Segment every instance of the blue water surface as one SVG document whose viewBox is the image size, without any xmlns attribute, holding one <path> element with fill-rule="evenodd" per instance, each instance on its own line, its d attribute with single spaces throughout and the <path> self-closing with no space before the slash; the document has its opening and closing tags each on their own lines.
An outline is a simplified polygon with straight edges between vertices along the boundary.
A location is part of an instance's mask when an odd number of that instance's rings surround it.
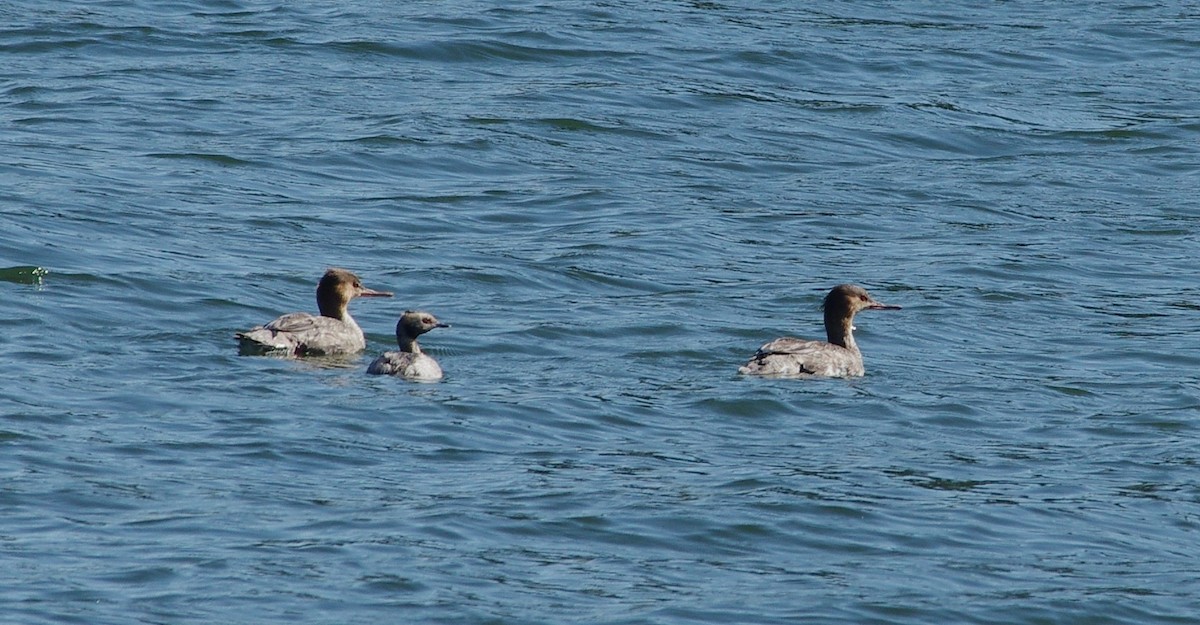
<svg viewBox="0 0 1200 625">
<path fill-rule="evenodd" d="M 1200 615 L 1200 287 L 1196 259 L 1200 241 L 1200 10 L 1186 3 L 603 2 L 32 2 L 0 3 L 0 606 L 11 623 L 655 624 L 1185 624 Z M 356 301 L 351 310 L 368 335 L 368 351 L 352 359 L 303 361 L 239 356 L 232 334 L 291 311 L 314 311 L 314 284 L 327 266 L 346 266 L 396 299 Z M 855 282 L 903 311 L 865 313 L 856 321 L 868 375 L 847 381 L 741 379 L 735 369 L 761 344 L 782 334 L 821 338 L 820 298 L 837 283 Z M 453 325 L 422 340 L 447 373 L 436 385 L 363 375 L 405 308 L 427 309 Z"/>
</svg>

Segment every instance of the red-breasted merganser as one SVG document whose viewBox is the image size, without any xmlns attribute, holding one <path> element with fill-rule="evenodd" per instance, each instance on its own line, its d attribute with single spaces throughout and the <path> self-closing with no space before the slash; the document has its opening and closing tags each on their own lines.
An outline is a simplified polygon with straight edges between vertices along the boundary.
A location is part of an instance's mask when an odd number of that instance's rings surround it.
<svg viewBox="0 0 1200 625">
<path fill-rule="evenodd" d="M 743 374 L 788 377 L 855 377 L 864 375 L 863 359 L 852 334 L 854 317 L 857 312 L 868 309 L 885 310 L 901 309 L 900 306 L 882 304 L 873 298 L 862 288 L 848 283 L 833 288 L 824 300 L 824 322 L 829 342 L 784 337 L 767 343 L 738 371 Z"/>
<path fill-rule="evenodd" d="M 431 314 L 418 311 L 406 311 L 401 317 L 396 326 L 396 336 L 400 351 L 385 352 L 371 363 L 367 372 L 371 374 L 396 375 L 415 380 L 433 381 L 443 377 L 443 372 L 436 360 L 422 351 L 417 343 L 417 337 L 436 328 L 451 326 L 440 322 Z"/>
<path fill-rule="evenodd" d="M 330 268 L 322 277 L 316 291 L 320 316 L 303 313 L 286 314 L 266 324 L 235 335 L 243 354 L 294 356 L 351 354 L 366 349 L 364 333 L 347 311 L 349 302 L 356 297 L 392 297 L 392 293 L 372 290 L 363 286 L 358 276 L 344 269 Z"/>
</svg>

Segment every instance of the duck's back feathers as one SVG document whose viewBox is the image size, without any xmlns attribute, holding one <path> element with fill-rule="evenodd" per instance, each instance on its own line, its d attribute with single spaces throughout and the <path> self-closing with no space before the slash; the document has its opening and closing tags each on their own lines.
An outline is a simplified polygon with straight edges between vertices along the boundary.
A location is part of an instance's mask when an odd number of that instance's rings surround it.
<svg viewBox="0 0 1200 625">
<path fill-rule="evenodd" d="M 423 353 L 413 353 L 392 351 L 383 353 L 372 362 L 368 368 L 368 374 L 389 375 L 394 375 L 414 380 L 425 380 L 429 381 L 441 379 L 443 375 L 442 369 L 435 359 Z"/>
<path fill-rule="evenodd" d="M 752 358 L 738 370 L 741 374 L 786 377 L 853 377 L 865 375 L 861 355 L 857 351 L 823 341 L 805 340 L 789 337 L 784 337 L 764 344 Z"/>
<path fill-rule="evenodd" d="M 347 321 L 305 313 L 291 313 L 280 317 L 264 325 L 236 334 L 243 353 L 290 355 L 330 355 L 354 353 L 365 349 L 365 339 L 360 328 L 352 320 Z"/>
</svg>

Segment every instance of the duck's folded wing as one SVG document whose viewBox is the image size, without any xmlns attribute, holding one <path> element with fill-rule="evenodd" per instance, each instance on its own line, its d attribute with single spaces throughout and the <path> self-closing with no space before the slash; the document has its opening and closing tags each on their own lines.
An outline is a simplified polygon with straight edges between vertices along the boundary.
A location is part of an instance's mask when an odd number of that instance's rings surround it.
<svg viewBox="0 0 1200 625">
<path fill-rule="evenodd" d="M 301 333 L 311 331 L 319 327 L 321 323 L 322 317 L 312 315 L 308 313 L 291 313 L 280 317 L 263 326 L 266 329 L 276 333 Z"/>
<path fill-rule="evenodd" d="M 304 344 L 321 335 L 320 329 L 323 323 L 329 320 L 306 313 L 292 313 L 280 317 L 268 323 L 237 334 L 243 353 L 256 354 L 273 354 L 280 353 L 290 355 L 301 349 Z"/>
<path fill-rule="evenodd" d="M 406 368 L 410 365 L 413 358 L 413 354 L 392 351 L 383 353 L 370 364 L 367 371 L 369 374 L 388 375 L 402 375 Z"/>
<path fill-rule="evenodd" d="M 755 355 L 756 358 L 778 354 L 789 354 L 802 355 L 812 353 L 820 350 L 825 343 L 819 341 L 799 339 L 791 337 L 783 337 L 764 344 L 758 350 Z"/>
<path fill-rule="evenodd" d="M 759 375 L 842 377 L 863 375 L 861 360 L 855 352 L 823 341 L 803 340 L 788 337 L 775 340 L 762 346 L 756 354 L 739 370 L 743 373 Z"/>
</svg>

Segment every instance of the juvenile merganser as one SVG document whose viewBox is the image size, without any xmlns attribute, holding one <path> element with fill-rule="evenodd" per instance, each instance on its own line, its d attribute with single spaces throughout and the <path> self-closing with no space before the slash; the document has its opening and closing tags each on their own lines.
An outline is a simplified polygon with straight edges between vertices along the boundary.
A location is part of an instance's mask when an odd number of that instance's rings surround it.
<svg viewBox="0 0 1200 625">
<path fill-rule="evenodd" d="M 436 360 L 422 351 L 416 341 L 417 337 L 436 328 L 450 326 L 440 322 L 431 314 L 418 311 L 406 311 L 401 317 L 396 326 L 396 336 L 400 351 L 385 352 L 371 363 L 367 372 L 372 374 L 395 375 L 410 379 L 431 381 L 443 378 L 443 372 Z"/>
<path fill-rule="evenodd" d="M 393 293 L 372 290 L 363 286 L 358 276 L 344 269 L 330 268 L 322 277 L 316 291 L 320 317 L 303 312 L 286 314 L 264 325 L 236 334 L 242 353 L 266 355 L 299 356 L 350 354 L 366 349 L 364 333 L 347 311 L 349 302 L 356 297 L 392 297 Z"/>
<path fill-rule="evenodd" d="M 864 375 L 863 359 L 852 334 L 854 317 L 857 312 L 868 309 L 887 310 L 901 309 L 900 306 L 882 304 L 874 299 L 862 288 L 848 283 L 833 288 L 823 301 L 824 320 L 828 341 L 804 340 L 790 337 L 780 338 L 765 344 L 739 371 L 743 374 L 788 377 L 855 377 Z"/>
</svg>

